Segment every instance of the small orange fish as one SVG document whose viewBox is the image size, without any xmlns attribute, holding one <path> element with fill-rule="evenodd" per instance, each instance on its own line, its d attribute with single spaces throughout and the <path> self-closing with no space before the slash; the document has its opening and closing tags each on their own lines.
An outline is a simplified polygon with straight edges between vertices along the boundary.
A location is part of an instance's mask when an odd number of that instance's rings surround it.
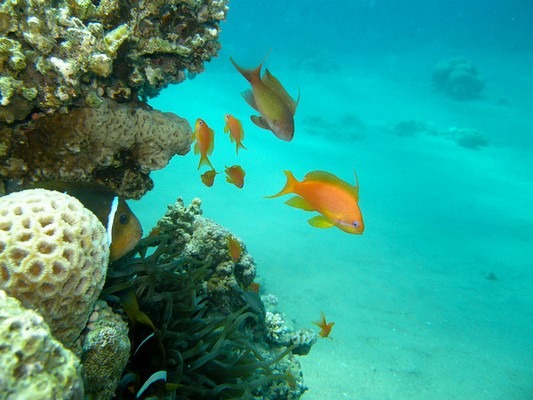
<svg viewBox="0 0 533 400">
<path fill-rule="evenodd" d="M 224 118 L 226 123 L 224 130 L 225 134 L 229 132 L 231 142 L 236 142 L 236 152 L 238 155 L 239 148 L 247 149 L 242 143 L 243 138 L 244 140 L 244 131 L 241 122 L 230 114 L 225 114 Z"/>
<path fill-rule="evenodd" d="M 198 118 L 195 124 L 194 137 L 192 138 L 196 140 L 194 149 L 194 153 L 196 154 L 200 153 L 200 161 L 198 165 L 198 170 L 203 165 L 208 165 L 212 169 L 214 169 L 207 156 L 212 153 L 214 146 L 214 131 L 208 127 L 208 125 L 202 119 Z"/>
<path fill-rule="evenodd" d="M 213 169 L 205 172 L 201 175 L 201 179 L 204 184 L 208 187 L 212 187 L 214 182 L 215 176 L 220 173 L 218 172 L 217 172 Z"/>
<path fill-rule="evenodd" d="M 330 331 L 331 333 L 332 328 L 335 323 L 331 322 L 327 323 L 326 320 L 325 316 L 323 312 L 321 312 L 321 319 L 318 321 L 311 322 L 321 328 L 321 330 L 319 333 L 320 336 L 324 338 L 329 337 Z"/>
<path fill-rule="evenodd" d="M 257 293 L 259 293 L 260 289 L 260 284 L 256 282 L 252 282 L 247 288 L 247 290 Z"/>
<path fill-rule="evenodd" d="M 226 178 L 226 182 L 232 183 L 239 188 L 241 188 L 244 186 L 244 182 L 245 172 L 240 165 L 234 165 L 230 167 L 226 167 L 225 171 L 227 175 Z"/>
<path fill-rule="evenodd" d="M 241 93 L 246 102 L 260 114 L 259 116 L 251 116 L 252 122 L 261 128 L 272 131 L 277 137 L 285 141 L 292 141 L 294 134 L 294 117 L 299 100 L 299 95 L 296 101 L 289 95 L 282 85 L 267 69 L 261 78 L 262 63 L 257 67 L 253 69 L 245 69 L 241 67 L 230 57 L 230 61 L 235 67 L 251 85 L 252 89 Z"/>
<path fill-rule="evenodd" d="M 329 228 L 335 226 L 347 233 L 356 234 L 362 234 L 364 230 L 363 218 L 358 204 L 359 194 L 359 188 L 356 175 L 356 185 L 352 186 L 330 173 L 322 171 L 314 171 L 307 174 L 301 182 L 297 181 L 290 171 L 284 171 L 287 178 L 285 186 L 279 193 L 266 197 L 271 198 L 291 193 L 297 194 L 286 202 L 287 205 L 309 211 L 316 211 L 321 214 L 308 220 L 309 224 L 318 228 Z"/>
<path fill-rule="evenodd" d="M 227 239 L 227 245 L 230 257 L 233 262 L 236 263 L 238 262 L 241 256 L 242 252 L 242 247 L 238 240 L 233 236 L 228 234 Z"/>
</svg>

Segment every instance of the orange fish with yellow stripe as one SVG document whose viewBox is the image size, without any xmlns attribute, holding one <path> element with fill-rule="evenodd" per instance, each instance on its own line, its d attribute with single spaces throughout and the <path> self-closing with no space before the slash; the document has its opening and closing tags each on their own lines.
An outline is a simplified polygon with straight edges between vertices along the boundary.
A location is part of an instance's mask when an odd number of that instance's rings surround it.
<svg viewBox="0 0 533 400">
<path fill-rule="evenodd" d="M 324 171 L 314 171 L 307 174 L 301 182 L 297 180 L 290 171 L 284 171 L 287 178 L 285 186 L 279 193 L 267 197 L 271 198 L 293 193 L 297 195 L 286 201 L 287 205 L 309 211 L 316 211 L 321 214 L 310 219 L 309 224 L 318 228 L 329 228 L 335 226 L 347 233 L 356 234 L 362 234 L 364 230 L 363 218 L 358 204 L 359 196 L 359 187 L 356 175 L 356 186 L 351 185 L 332 174 Z"/>
</svg>

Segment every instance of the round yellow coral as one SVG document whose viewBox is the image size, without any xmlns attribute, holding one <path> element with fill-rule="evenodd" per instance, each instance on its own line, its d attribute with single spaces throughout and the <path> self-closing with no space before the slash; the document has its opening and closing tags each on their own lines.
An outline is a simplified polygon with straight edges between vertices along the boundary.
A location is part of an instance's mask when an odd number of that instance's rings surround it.
<svg viewBox="0 0 533 400">
<path fill-rule="evenodd" d="M 104 283 L 109 256 L 109 250 L 105 228 L 94 214 L 88 210 L 75 198 L 59 192 L 40 189 L 32 189 L 8 195 L 0 198 L 0 288 L 21 301 L 25 307 L 37 310 L 44 318 L 51 328 L 53 334 L 67 346 L 71 346 L 85 325 Z"/>
</svg>

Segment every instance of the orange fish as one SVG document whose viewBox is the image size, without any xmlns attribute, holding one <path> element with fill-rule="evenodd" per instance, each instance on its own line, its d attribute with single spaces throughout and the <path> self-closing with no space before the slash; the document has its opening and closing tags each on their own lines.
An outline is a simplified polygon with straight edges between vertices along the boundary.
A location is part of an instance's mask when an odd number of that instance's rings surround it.
<svg viewBox="0 0 533 400">
<path fill-rule="evenodd" d="M 208 165 L 212 169 L 214 169 L 207 156 L 212 153 L 214 146 L 214 133 L 202 119 L 198 118 L 195 123 L 194 138 L 196 141 L 194 149 L 194 153 L 196 154 L 200 153 L 200 161 L 198 165 L 198 170 L 203 165 Z"/>
<path fill-rule="evenodd" d="M 226 123 L 224 130 L 225 134 L 229 132 L 230 140 L 236 143 L 236 152 L 238 155 L 239 148 L 247 149 L 242 143 L 243 138 L 244 140 L 244 131 L 242 127 L 241 122 L 230 114 L 225 114 L 224 118 Z"/>
<path fill-rule="evenodd" d="M 307 174 L 302 182 L 297 181 L 290 171 L 284 171 L 287 178 L 284 188 L 277 194 L 267 197 L 272 198 L 291 193 L 297 194 L 286 202 L 287 205 L 309 211 L 316 211 L 322 214 L 309 219 L 309 224 L 318 228 L 329 228 L 335 226 L 348 233 L 357 234 L 363 233 L 364 227 L 362 216 L 358 203 L 359 186 L 356 179 L 356 185 L 352 186 L 330 173 L 322 171 L 314 171 Z"/>
<path fill-rule="evenodd" d="M 238 240 L 233 236 L 228 234 L 227 239 L 227 245 L 230 257 L 233 262 L 236 263 L 238 262 L 241 256 L 242 251 L 242 247 Z"/>
<path fill-rule="evenodd" d="M 234 165 L 230 167 L 226 167 L 225 171 L 227 175 L 226 178 L 226 182 L 232 183 L 239 188 L 242 188 L 244 185 L 244 180 L 245 172 L 240 165 Z"/>
<path fill-rule="evenodd" d="M 331 333 L 332 328 L 335 323 L 331 322 L 327 323 L 326 320 L 325 316 L 323 312 L 321 312 L 321 318 L 319 321 L 311 322 L 321 328 L 321 330 L 319 333 L 320 336 L 324 338 L 329 337 L 330 331 Z"/>
<path fill-rule="evenodd" d="M 250 82 L 252 89 L 241 93 L 245 100 L 250 106 L 261 114 L 258 116 L 251 116 L 252 122 L 261 128 L 272 131 L 277 137 L 285 141 L 292 141 L 294 134 L 294 117 L 299 100 L 299 95 L 296 101 L 290 96 L 281 84 L 267 69 L 261 78 L 261 71 L 263 62 L 257 67 L 253 69 L 242 69 L 230 56 L 230 61 L 239 72 Z"/>
<path fill-rule="evenodd" d="M 214 182 L 215 176 L 220 172 L 217 172 L 213 169 L 205 172 L 201 175 L 201 179 L 204 184 L 208 187 L 212 187 Z"/>
<path fill-rule="evenodd" d="M 260 284 L 256 282 L 252 282 L 247 288 L 247 290 L 257 293 L 259 293 L 260 289 Z"/>
</svg>

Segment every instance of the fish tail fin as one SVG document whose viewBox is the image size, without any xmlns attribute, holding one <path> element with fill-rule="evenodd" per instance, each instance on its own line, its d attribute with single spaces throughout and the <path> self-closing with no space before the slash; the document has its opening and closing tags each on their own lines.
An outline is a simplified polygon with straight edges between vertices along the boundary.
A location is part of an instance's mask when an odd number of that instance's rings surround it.
<svg viewBox="0 0 533 400">
<path fill-rule="evenodd" d="M 247 69 L 243 68 L 236 63 L 233 59 L 234 58 L 230 57 L 230 61 L 237 70 L 251 83 L 253 83 L 261 80 L 261 79 L 260 75 L 262 67 L 267 58 L 270 53 L 270 49 L 269 51 L 263 60 L 256 68 L 252 69 Z"/>
<path fill-rule="evenodd" d="M 238 154 L 240 148 L 245 149 L 247 149 L 241 142 L 237 141 L 236 142 L 236 154 Z"/>
<path fill-rule="evenodd" d="M 202 154 L 200 157 L 200 162 L 199 160 L 198 168 L 196 169 L 200 169 L 202 165 L 206 165 L 210 167 L 211 169 L 215 169 L 214 168 L 211 163 L 207 156 Z"/>
<path fill-rule="evenodd" d="M 272 198 L 281 196 L 290 193 L 294 193 L 295 186 L 298 182 L 292 173 L 292 172 L 291 172 L 287 170 L 283 171 L 286 176 L 287 180 L 285 184 L 285 185 L 280 192 L 274 195 L 268 196 L 264 196 L 267 198 Z"/>
</svg>

